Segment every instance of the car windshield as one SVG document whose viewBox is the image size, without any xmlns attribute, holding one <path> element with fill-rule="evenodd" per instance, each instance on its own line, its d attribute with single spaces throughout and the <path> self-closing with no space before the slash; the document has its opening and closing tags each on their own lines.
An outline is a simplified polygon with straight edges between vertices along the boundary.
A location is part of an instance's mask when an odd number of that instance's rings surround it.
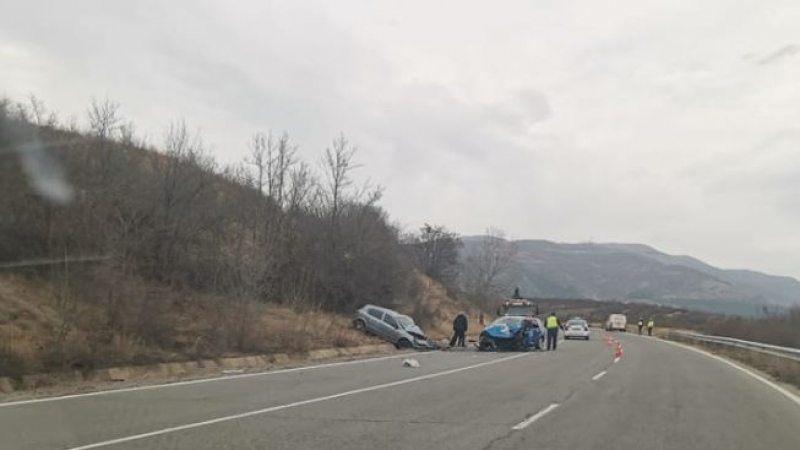
<svg viewBox="0 0 800 450">
<path fill-rule="evenodd" d="M 572 320 L 567 323 L 568 328 L 569 327 L 574 326 L 586 326 L 586 322 L 584 321 L 576 320 Z"/>
<path fill-rule="evenodd" d="M 400 315 L 396 316 L 395 317 L 395 318 L 398 323 L 403 329 L 407 329 L 412 327 L 415 326 L 414 320 L 410 318 L 411 317 Z"/>
</svg>

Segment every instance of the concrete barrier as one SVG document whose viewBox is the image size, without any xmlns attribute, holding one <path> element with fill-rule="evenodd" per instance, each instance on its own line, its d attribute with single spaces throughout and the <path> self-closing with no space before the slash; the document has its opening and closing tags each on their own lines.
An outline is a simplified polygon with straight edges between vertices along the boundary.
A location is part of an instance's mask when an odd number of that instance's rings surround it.
<svg viewBox="0 0 800 450">
<path fill-rule="evenodd" d="M 170 376 L 176 376 L 185 375 L 186 371 L 182 363 L 176 362 L 171 363 L 167 363 L 166 366 L 168 372 Z"/>
<path fill-rule="evenodd" d="M 221 366 L 220 365 L 216 360 L 209 359 L 205 359 L 207 360 L 202 360 L 198 361 L 198 364 L 200 368 L 205 369 L 217 369 Z"/>
<path fill-rule="evenodd" d="M 220 366 L 225 369 L 232 369 L 239 368 L 238 363 L 238 358 L 233 358 L 230 357 L 226 358 L 220 358 L 218 361 Z"/>
<path fill-rule="evenodd" d="M 141 378 L 155 380 L 181 376 L 189 374 L 229 369 L 265 368 L 275 365 L 288 365 L 306 360 L 319 361 L 340 357 L 392 352 L 394 348 L 390 343 L 357 347 L 317 349 L 306 353 L 294 354 L 279 353 L 267 355 L 256 355 L 184 362 L 163 363 L 137 366 L 124 366 L 93 370 L 84 375 L 77 371 L 65 373 L 37 374 L 24 375 L 17 387 L 9 377 L 0 377 L 0 392 L 7 394 L 22 389 L 36 389 L 40 387 L 80 383 L 85 381 L 94 382 L 127 381 Z"/>
<path fill-rule="evenodd" d="M 23 389 L 29 390 L 33 390 L 42 387 L 50 386 L 56 384 L 57 384 L 56 378 L 51 374 L 31 374 L 22 376 L 21 385 Z"/>
<path fill-rule="evenodd" d="M 130 372 L 127 368 L 123 367 L 117 367 L 113 368 L 106 369 L 107 379 L 110 381 L 124 381 L 129 380 L 131 376 Z"/>
<path fill-rule="evenodd" d="M 14 392 L 14 387 L 11 381 L 8 377 L 0 377 L 0 392 L 7 394 L 10 394 Z"/>
<path fill-rule="evenodd" d="M 185 373 L 191 374 L 199 372 L 200 368 L 200 367 L 197 361 L 188 361 L 181 363 Z"/>
<path fill-rule="evenodd" d="M 290 357 L 287 354 L 283 353 L 277 353 L 279 354 L 274 354 L 270 355 L 270 358 L 272 362 L 276 364 L 281 365 L 289 364 L 291 361 Z"/>
<path fill-rule="evenodd" d="M 265 363 L 262 359 L 256 356 L 249 356 L 244 358 L 246 362 L 248 367 L 255 368 L 264 367 Z"/>
<path fill-rule="evenodd" d="M 135 372 L 137 376 L 152 377 L 159 377 L 164 378 L 169 376 L 169 372 L 167 364 L 161 363 L 142 366 L 137 367 Z"/>
<path fill-rule="evenodd" d="M 320 349 L 316 350 L 311 350 L 309 353 L 309 359 L 314 360 L 319 360 L 335 358 L 339 356 L 338 350 L 334 349 Z"/>
</svg>

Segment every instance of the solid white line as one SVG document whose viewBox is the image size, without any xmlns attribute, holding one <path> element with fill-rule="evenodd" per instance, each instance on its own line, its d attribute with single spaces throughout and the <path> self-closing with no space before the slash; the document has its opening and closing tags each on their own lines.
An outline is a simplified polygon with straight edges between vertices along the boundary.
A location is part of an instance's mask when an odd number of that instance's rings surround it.
<svg viewBox="0 0 800 450">
<path fill-rule="evenodd" d="M 440 372 L 367 387 L 334 394 L 256 410 L 178 426 L 166 428 L 150 432 L 127 436 L 119 438 L 71 448 L 67 450 L 89 450 L 166 434 L 254 416 L 320 402 L 393 387 L 430 379 L 436 378 L 477 368 L 495 364 L 530 355 L 529 353 L 522 353 L 511 356 Z"/>
<path fill-rule="evenodd" d="M 662 339 L 656 339 L 662 342 L 680 347 L 709 357 L 724 363 L 746 374 L 772 388 L 785 396 L 786 398 L 800 406 L 800 398 L 796 395 L 784 388 L 754 372 L 732 362 L 727 359 L 690 346 Z"/>
<path fill-rule="evenodd" d="M 364 363 L 381 361 L 409 357 L 407 353 L 395 355 L 330 363 L 276 370 L 218 377 L 183 381 L 159 384 L 116 389 L 104 390 L 84 393 L 17 401 L 0 403 L 0 408 L 66 400 L 84 397 L 88 397 L 106 395 L 138 391 L 176 387 L 222 381 L 227 381 L 289 373 L 301 371 L 336 367 Z M 437 353 L 435 352 L 428 352 L 424 354 Z"/>
<path fill-rule="evenodd" d="M 514 430 L 520 430 L 524 429 L 533 423 L 546 415 L 559 406 L 556 402 L 547 407 L 512 428 Z"/>
<path fill-rule="evenodd" d="M 603 371 L 592 377 L 593 382 L 603 377 L 607 372 L 608 371 Z"/>
</svg>

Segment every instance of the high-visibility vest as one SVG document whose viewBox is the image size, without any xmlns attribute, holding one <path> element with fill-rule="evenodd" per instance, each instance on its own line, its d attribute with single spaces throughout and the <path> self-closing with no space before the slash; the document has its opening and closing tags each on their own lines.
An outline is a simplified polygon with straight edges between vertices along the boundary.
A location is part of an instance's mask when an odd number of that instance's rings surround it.
<svg viewBox="0 0 800 450">
<path fill-rule="evenodd" d="M 551 329 L 558 328 L 558 320 L 556 316 L 549 316 L 546 321 L 546 328 Z"/>
<path fill-rule="evenodd" d="M 650 320 L 647 324 L 648 328 L 653 328 L 654 326 L 654 321 Z"/>
</svg>

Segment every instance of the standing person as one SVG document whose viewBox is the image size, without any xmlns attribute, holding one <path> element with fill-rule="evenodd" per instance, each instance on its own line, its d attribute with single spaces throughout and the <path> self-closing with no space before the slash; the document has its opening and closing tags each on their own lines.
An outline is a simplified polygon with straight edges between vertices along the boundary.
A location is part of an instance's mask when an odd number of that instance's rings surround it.
<svg viewBox="0 0 800 450">
<path fill-rule="evenodd" d="M 647 324 L 648 336 L 652 336 L 652 332 L 654 327 L 654 321 L 652 317 L 649 319 Z"/>
<path fill-rule="evenodd" d="M 557 347 L 558 331 L 561 326 L 560 322 L 555 313 L 556 312 L 552 312 L 546 319 L 545 327 L 547 331 L 547 351 L 555 351 Z"/>
<path fill-rule="evenodd" d="M 640 335 L 642 334 L 642 330 L 644 325 L 644 321 L 642 317 L 640 317 L 637 324 L 638 328 L 638 334 Z"/>
<path fill-rule="evenodd" d="M 461 347 L 465 347 L 465 334 L 468 328 L 468 321 L 466 315 L 463 313 L 459 313 L 454 320 L 453 325 L 453 330 L 454 334 L 450 342 L 450 347 L 458 346 Z"/>
</svg>

